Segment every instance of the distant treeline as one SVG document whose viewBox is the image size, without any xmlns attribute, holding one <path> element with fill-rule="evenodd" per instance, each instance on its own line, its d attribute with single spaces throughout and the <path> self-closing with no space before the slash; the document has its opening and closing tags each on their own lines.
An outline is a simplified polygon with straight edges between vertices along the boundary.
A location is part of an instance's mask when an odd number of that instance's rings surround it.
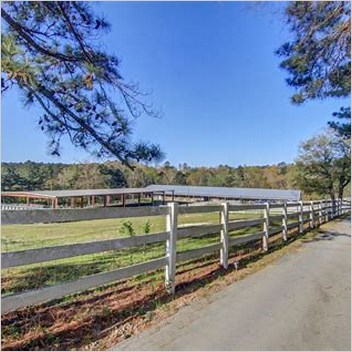
<svg viewBox="0 0 352 352">
<path fill-rule="evenodd" d="M 151 184 L 169 184 L 211 186 L 243 187 L 276 188 L 284 189 L 295 188 L 294 175 L 294 165 L 283 163 L 266 166 L 243 166 L 233 167 L 226 165 L 220 165 L 216 167 L 190 167 L 186 163 L 178 165 L 178 167 L 173 166 L 167 161 L 161 166 L 149 166 L 136 163 L 134 171 L 122 165 L 118 162 L 68 164 L 56 163 L 42 163 L 27 161 L 22 163 L 2 163 L 2 191 L 28 190 L 71 189 L 106 188 L 131 187 L 144 187 Z"/>
<path fill-rule="evenodd" d="M 176 167 L 167 162 L 160 166 L 149 166 L 142 164 L 134 164 L 134 171 L 118 162 L 92 163 L 69 164 L 55 163 L 42 163 L 27 161 L 19 163 L 2 163 L 1 181 L 2 191 L 30 190 L 87 189 L 131 187 L 143 187 L 153 184 L 174 184 L 183 185 L 206 186 L 243 187 L 256 188 L 297 189 L 300 188 L 296 181 L 296 164 L 287 164 L 283 162 L 274 165 L 260 166 L 243 166 L 233 167 L 226 165 L 220 165 L 216 167 L 191 167 L 184 163 Z M 315 198 L 319 195 L 305 193 L 305 198 Z"/>
</svg>

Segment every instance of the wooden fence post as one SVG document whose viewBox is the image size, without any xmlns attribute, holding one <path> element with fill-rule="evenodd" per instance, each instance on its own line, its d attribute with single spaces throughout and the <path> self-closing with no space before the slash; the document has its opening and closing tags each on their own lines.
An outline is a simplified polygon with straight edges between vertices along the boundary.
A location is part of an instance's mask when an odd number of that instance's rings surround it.
<svg viewBox="0 0 352 352">
<path fill-rule="evenodd" d="M 169 294 L 175 294 L 175 285 L 176 263 L 176 249 L 177 237 L 178 203 L 168 203 L 169 213 L 166 217 L 166 230 L 170 233 L 169 238 L 166 242 L 166 255 L 168 259 L 168 262 L 165 269 L 165 286 Z"/>
<path fill-rule="evenodd" d="M 299 220 L 300 223 L 299 228 L 299 233 L 303 233 L 304 229 L 304 225 L 303 208 L 303 201 L 298 202 L 300 203 L 300 207 Z"/>
<path fill-rule="evenodd" d="M 323 222 L 323 203 L 324 202 L 320 201 L 319 206 L 319 224 L 320 226 Z"/>
<path fill-rule="evenodd" d="M 266 251 L 268 250 L 269 229 L 270 223 L 270 203 L 266 202 L 268 203 L 265 203 L 264 213 L 264 217 L 263 230 L 264 231 L 263 238 L 263 250 Z"/>
<path fill-rule="evenodd" d="M 220 265 L 222 265 L 226 270 L 228 267 L 228 257 L 229 251 L 228 240 L 229 236 L 228 232 L 228 220 L 229 216 L 228 207 L 228 202 L 224 202 L 223 204 L 222 202 L 221 217 L 221 221 L 222 227 L 220 235 L 220 239 L 222 244 L 222 247 L 220 251 Z"/>
<path fill-rule="evenodd" d="M 283 240 L 286 241 L 287 241 L 287 235 L 288 231 L 287 226 L 287 205 L 286 201 L 283 205 L 283 216 L 282 220 L 283 232 Z"/>
<path fill-rule="evenodd" d="M 315 225 L 315 219 L 314 208 L 314 204 L 312 200 L 310 203 L 310 228 L 313 229 L 314 229 Z"/>
</svg>

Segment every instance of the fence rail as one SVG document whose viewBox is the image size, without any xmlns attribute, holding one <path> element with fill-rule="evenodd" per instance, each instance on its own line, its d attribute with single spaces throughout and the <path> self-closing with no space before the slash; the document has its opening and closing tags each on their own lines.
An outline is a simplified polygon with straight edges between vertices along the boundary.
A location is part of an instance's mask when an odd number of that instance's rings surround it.
<svg viewBox="0 0 352 352">
<path fill-rule="evenodd" d="M 263 250 L 268 251 L 268 238 L 275 234 L 282 233 L 283 239 L 287 241 L 287 231 L 298 227 L 300 234 L 304 229 L 304 225 L 309 222 L 309 227 L 312 228 L 350 211 L 350 201 L 338 200 L 333 204 L 329 201 L 320 201 L 280 204 L 242 205 L 231 205 L 227 202 L 220 205 L 184 206 L 173 203 L 163 207 L 74 209 L 70 210 L 65 209 L 20 211 L 2 211 L 2 224 L 28 224 L 42 222 L 56 222 L 108 218 L 154 216 L 166 216 L 167 232 L 141 235 L 131 237 L 27 250 L 13 252 L 1 253 L 2 268 L 15 267 L 112 250 L 141 246 L 154 243 L 165 242 L 166 246 L 166 256 L 149 261 L 110 271 L 84 277 L 76 280 L 22 293 L 2 296 L 1 308 L 3 313 L 50 300 L 61 298 L 67 295 L 77 293 L 150 271 L 165 267 L 165 285 L 170 294 L 175 292 L 175 285 L 176 263 L 198 258 L 219 251 L 220 255 L 220 264 L 226 269 L 228 265 L 229 248 L 261 240 Z M 185 226 L 178 226 L 178 214 L 210 213 L 208 212 L 220 212 L 220 224 Z M 213 244 L 177 253 L 177 239 L 199 237 L 220 233 L 220 242 Z M 263 217 L 249 220 L 230 221 L 229 216 L 231 212 L 263 209 Z M 237 236 L 231 236 L 231 231 L 245 228 L 262 226 L 262 231 L 252 234 Z M 270 208 L 282 210 L 282 215 L 270 215 Z M 282 225 L 278 226 L 273 224 L 274 221 L 282 221 Z"/>
</svg>

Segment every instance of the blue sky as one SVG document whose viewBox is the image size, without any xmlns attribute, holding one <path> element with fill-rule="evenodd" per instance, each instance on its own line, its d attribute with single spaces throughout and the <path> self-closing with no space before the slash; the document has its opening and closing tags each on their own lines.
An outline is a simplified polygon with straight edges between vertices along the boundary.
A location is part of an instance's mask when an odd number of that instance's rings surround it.
<svg viewBox="0 0 352 352">
<path fill-rule="evenodd" d="M 283 161 L 292 162 L 297 154 L 299 143 L 322 130 L 331 116 L 346 101 L 333 99 L 309 102 L 299 107 L 289 103 L 293 90 L 285 84 L 286 73 L 278 68 L 280 60 L 273 52 L 291 37 L 280 13 L 285 3 L 265 4 L 255 7 L 248 3 L 200 2 L 153 2 L 105 2 L 94 5 L 96 11 L 103 13 L 112 26 L 111 31 L 101 39 L 101 45 L 105 50 L 117 54 L 122 60 L 121 73 L 127 80 L 139 81 L 142 90 L 152 92 L 148 100 L 163 111 L 163 118 L 140 117 L 135 123 L 134 140 L 147 140 L 160 144 L 166 155 L 166 159 L 175 165 L 185 162 L 192 166 L 241 165 L 266 165 Z M 61 158 L 49 156 L 46 151 L 46 138 L 39 129 L 36 122 L 39 111 L 33 107 L 29 110 L 23 109 L 18 91 L 14 90 L 2 96 L 2 161 L 22 161 L 29 160 L 52 162 L 77 162 L 94 160 L 89 154 L 74 148 L 68 142 L 63 145 Z"/>
</svg>

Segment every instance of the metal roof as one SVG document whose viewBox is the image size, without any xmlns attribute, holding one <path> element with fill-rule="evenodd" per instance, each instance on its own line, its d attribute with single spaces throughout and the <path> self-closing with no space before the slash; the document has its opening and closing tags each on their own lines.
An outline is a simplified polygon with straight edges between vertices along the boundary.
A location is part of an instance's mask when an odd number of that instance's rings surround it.
<svg viewBox="0 0 352 352">
<path fill-rule="evenodd" d="M 195 186 L 164 185 L 151 185 L 145 188 L 151 190 L 162 190 L 168 192 L 173 192 L 177 196 L 190 196 L 209 197 L 233 199 L 262 200 L 283 200 L 298 201 L 301 197 L 301 191 L 297 190 L 270 189 L 250 188 L 219 187 Z"/>
<path fill-rule="evenodd" d="M 213 187 L 197 186 L 163 185 L 151 185 L 145 188 L 126 188 L 104 189 L 61 190 L 33 191 L 23 191 L 1 192 L 2 196 L 22 197 L 45 198 L 59 198 L 72 197 L 95 196 L 101 196 L 129 194 L 158 193 L 165 192 L 170 194 L 173 193 L 177 196 L 185 196 L 208 197 L 233 199 L 264 200 L 283 200 L 298 201 L 301 197 L 301 192 L 297 190 L 265 189 L 253 188 Z"/>
<path fill-rule="evenodd" d="M 94 196 L 100 196 L 130 194 L 152 193 L 163 192 L 163 190 L 159 190 L 156 188 L 152 190 L 145 188 L 116 188 L 114 189 L 92 189 L 70 190 L 56 190 L 34 191 L 19 191 L 5 192 L 1 192 L 1 196 L 23 197 L 30 196 L 28 197 L 45 198 L 60 198 L 71 197 Z"/>
</svg>

